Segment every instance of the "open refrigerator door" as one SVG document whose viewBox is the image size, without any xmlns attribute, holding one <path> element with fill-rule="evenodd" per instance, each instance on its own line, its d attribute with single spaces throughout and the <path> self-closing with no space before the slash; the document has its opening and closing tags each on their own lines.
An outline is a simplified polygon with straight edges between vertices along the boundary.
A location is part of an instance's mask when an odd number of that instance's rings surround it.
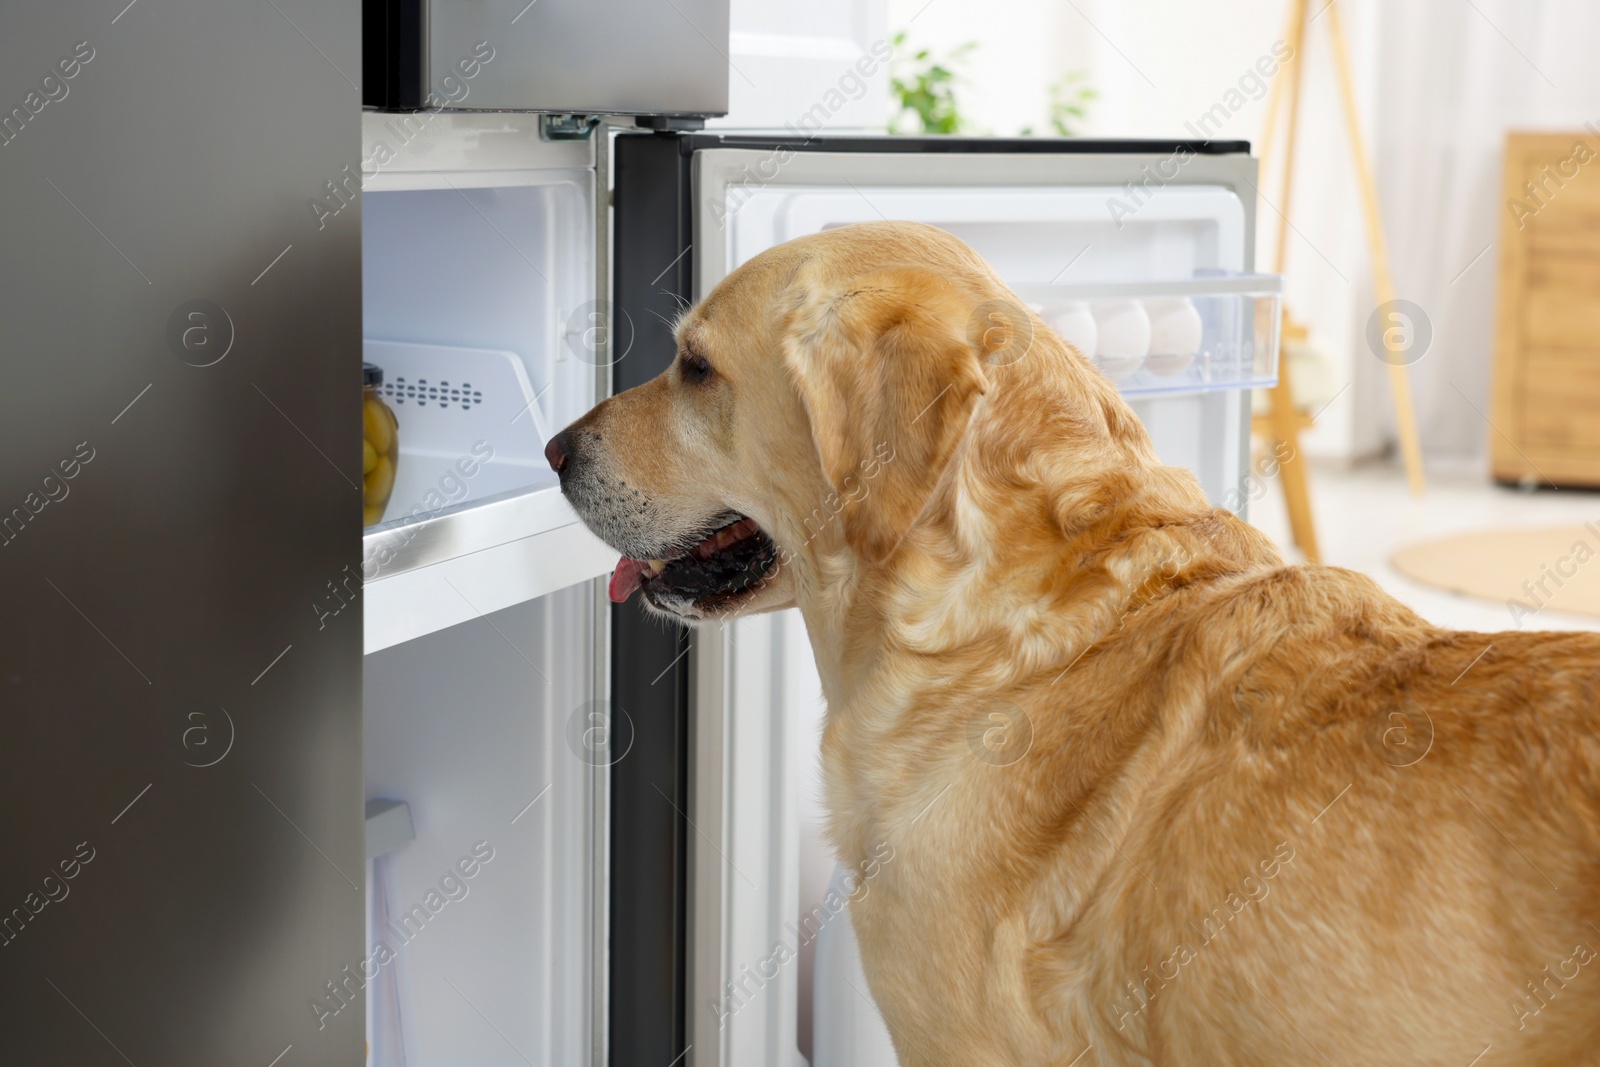
<svg viewBox="0 0 1600 1067">
<path fill-rule="evenodd" d="M 1253 274 L 1255 163 L 1245 145 L 824 137 L 801 144 L 726 135 L 682 135 L 674 148 L 640 145 L 633 165 L 683 189 L 693 208 L 674 224 L 693 232 L 692 282 L 683 299 L 701 299 L 733 269 L 774 244 L 836 226 L 881 219 L 922 221 L 955 233 L 988 261 L 1028 307 L 1115 382 L 1147 428 L 1163 461 L 1192 470 L 1213 502 L 1242 512 L 1249 443 L 1249 391 L 1276 380 L 1281 279 Z M 689 1031 L 699 1064 L 886 1065 L 894 1063 L 883 1025 L 867 994 L 830 850 L 823 837 L 816 750 L 825 711 L 810 647 L 797 611 L 740 620 L 695 638 L 691 656 L 693 819 L 702 839 L 691 839 Z"/>
</svg>

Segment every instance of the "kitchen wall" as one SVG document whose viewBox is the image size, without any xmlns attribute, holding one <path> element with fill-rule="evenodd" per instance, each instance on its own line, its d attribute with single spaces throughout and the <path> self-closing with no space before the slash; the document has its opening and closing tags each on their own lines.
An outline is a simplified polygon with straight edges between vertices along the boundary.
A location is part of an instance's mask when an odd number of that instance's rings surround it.
<svg viewBox="0 0 1600 1067">
<path fill-rule="evenodd" d="M 887 112 L 889 33 L 885 0 L 813 0 L 801 5 L 777 0 L 730 0 L 729 115 L 707 124 L 710 128 L 858 132 L 882 130 Z"/>
<path fill-rule="evenodd" d="M 1593 61 L 1594 43 L 1600 39 L 1600 6 L 1589 0 L 1409 0 L 1383 9 L 1379 93 L 1383 102 L 1376 134 L 1379 180 L 1386 203 L 1396 276 L 1406 295 L 1425 309 L 1434 330 L 1433 349 L 1413 368 L 1423 440 L 1433 453 L 1481 454 L 1492 431 L 1486 424 L 1497 287 L 1499 228 L 1510 212 L 1502 183 L 1503 149 L 1507 130 L 1560 129 L 1600 152 L 1600 134 L 1583 129 L 1587 123 L 1600 127 L 1600 68 Z"/>
</svg>

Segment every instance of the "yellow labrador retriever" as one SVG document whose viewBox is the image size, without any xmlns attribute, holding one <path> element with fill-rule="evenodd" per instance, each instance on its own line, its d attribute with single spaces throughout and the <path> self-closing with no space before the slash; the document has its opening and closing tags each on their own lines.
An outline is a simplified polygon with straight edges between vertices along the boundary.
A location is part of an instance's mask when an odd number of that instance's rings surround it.
<svg viewBox="0 0 1600 1067">
<path fill-rule="evenodd" d="M 1261 533 L 1207 502 L 1191 474 L 1160 464 L 1142 427 L 1108 380 L 1030 314 L 970 248 L 930 226 L 889 223 L 847 227 L 783 244 L 740 267 L 680 323 L 676 364 L 651 382 L 608 399 L 552 440 L 547 454 L 584 521 L 622 554 L 610 591 L 690 622 L 799 606 L 829 700 L 823 754 L 832 843 L 872 884 L 851 909 L 871 987 L 905 1067 L 1069 1064 L 1436 1065 L 1600 1064 L 1600 636 L 1455 633 L 1431 626 L 1358 573 L 1286 565 Z"/>
</svg>

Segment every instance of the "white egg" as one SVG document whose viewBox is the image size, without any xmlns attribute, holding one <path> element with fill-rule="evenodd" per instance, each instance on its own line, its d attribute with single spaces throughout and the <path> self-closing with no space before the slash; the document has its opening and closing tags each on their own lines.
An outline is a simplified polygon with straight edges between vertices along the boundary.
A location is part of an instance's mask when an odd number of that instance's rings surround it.
<svg viewBox="0 0 1600 1067">
<path fill-rule="evenodd" d="M 1150 353 L 1147 365 L 1155 374 L 1168 375 L 1179 373 L 1189 367 L 1200 348 L 1203 336 L 1203 323 L 1199 313 L 1191 301 L 1181 296 L 1148 300 L 1145 305 L 1151 326 Z"/>
<path fill-rule="evenodd" d="M 1063 303 L 1046 305 L 1041 316 L 1065 341 L 1087 357 L 1092 356 L 1096 350 L 1098 333 L 1095 320 L 1087 304 L 1080 302 Z"/>
<path fill-rule="evenodd" d="M 1134 300 L 1109 300 L 1096 303 L 1093 310 L 1097 330 L 1096 363 L 1105 374 L 1114 380 L 1125 379 L 1139 369 L 1149 350 L 1151 327 L 1149 318 L 1142 304 Z"/>
<path fill-rule="evenodd" d="M 1134 300 L 1110 300 L 1098 302 L 1093 309 L 1097 329 L 1096 356 L 1121 359 L 1141 358 L 1148 354 L 1151 337 L 1150 319 L 1141 303 Z"/>
</svg>

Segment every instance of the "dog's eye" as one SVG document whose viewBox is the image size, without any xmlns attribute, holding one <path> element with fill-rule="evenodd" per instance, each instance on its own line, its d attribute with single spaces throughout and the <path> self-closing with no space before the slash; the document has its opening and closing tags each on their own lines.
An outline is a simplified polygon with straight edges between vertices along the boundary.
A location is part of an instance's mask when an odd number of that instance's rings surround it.
<svg viewBox="0 0 1600 1067">
<path fill-rule="evenodd" d="M 708 380 L 712 373 L 712 369 L 708 361 L 703 357 L 691 354 L 684 357 L 682 361 L 683 374 L 686 380 L 692 383 L 700 383 Z"/>
</svg>

